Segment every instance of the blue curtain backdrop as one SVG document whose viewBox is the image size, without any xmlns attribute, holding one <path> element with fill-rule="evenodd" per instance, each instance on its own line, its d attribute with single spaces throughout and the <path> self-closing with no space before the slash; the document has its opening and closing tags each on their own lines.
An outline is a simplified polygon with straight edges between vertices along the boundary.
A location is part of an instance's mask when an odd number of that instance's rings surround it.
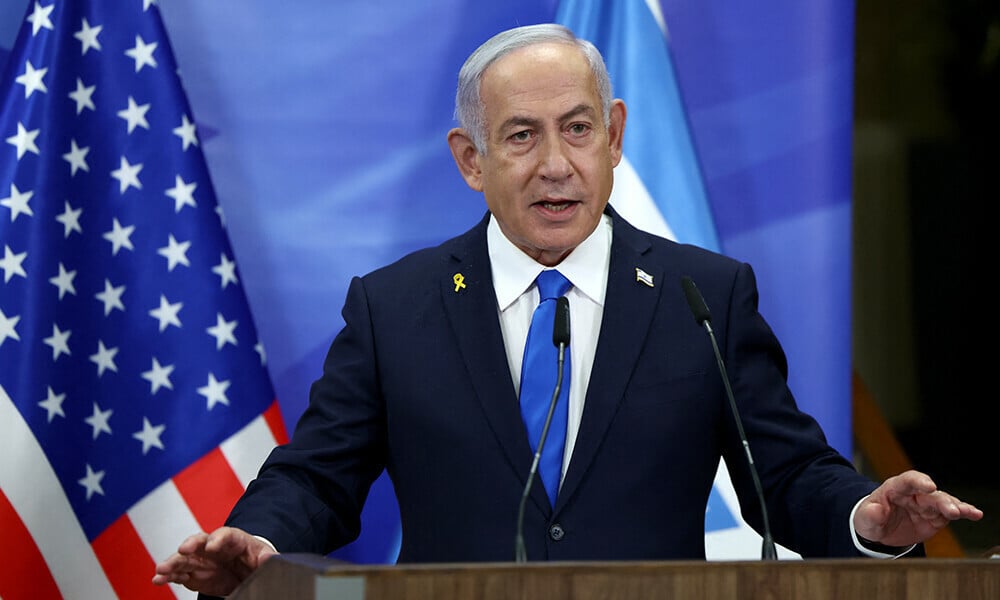
<svg viewBox="0 0 1000 600">
<path fill-rule="evenodd" d="M 761 310 L 784 343 L 799 404 L 819 419 L 834 446 L 850 455 L 850 167 L 854 3 L 849 1 L 623 0 L 608 2 L 433 0 L 423 3 L 302 0 L 293 4 L 228 0 L 171 0 L 160 3 L 219 198 L 286 421 L 292 425 L 303 410 L 329 344 L 342 322 L 339 312 L 350 278 L 467 229 L 483 214 L 484 203 L 459 177 L 444 141 L 452 120 L 455 79 L 464 57 L 488 36 L 511 26 L 559 20 L 594 40 L 607 55 L 616 92 L 631 105 L 625 149 L 630 171 L 618 179 L 640 182 L 657 214 L 640 220 L 652 231 L 666 226 L 676 238 L 714 248 L 754 265 L 762 291 Z M 365 510 L 363 538 L 337 555 L 360 562 L 386 562 L 394 558 L 399 535 L 391 489 L 383 477 Z M 0 63 L 4 61 L 29 2 L 0 0 Z M 663 101 L 639 95 L 654 90 L 664 93 Z M 663 131 L 661 118 L 674 125 Z"/>
</svg>

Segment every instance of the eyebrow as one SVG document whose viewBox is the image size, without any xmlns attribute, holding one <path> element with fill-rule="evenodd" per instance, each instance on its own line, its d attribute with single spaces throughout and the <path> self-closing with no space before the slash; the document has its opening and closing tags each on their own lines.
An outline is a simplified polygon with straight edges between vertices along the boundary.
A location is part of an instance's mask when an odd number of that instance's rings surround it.
<svg viewBox="0 0 1000 600">
<path fill-rule="evenodd" d="M 514 116 L 503 122 L 499 131 L 505 131 L 511 128 L 522 126 L 537 128 L 543 123 L 540 119 L 521 116 Z M 592 118 L 596 118 L 596 110 L 590 105 L 581 103 L 559 116 L 558 121 L 563 123 L 581 115 L 585 115 Z"/>
</svg>

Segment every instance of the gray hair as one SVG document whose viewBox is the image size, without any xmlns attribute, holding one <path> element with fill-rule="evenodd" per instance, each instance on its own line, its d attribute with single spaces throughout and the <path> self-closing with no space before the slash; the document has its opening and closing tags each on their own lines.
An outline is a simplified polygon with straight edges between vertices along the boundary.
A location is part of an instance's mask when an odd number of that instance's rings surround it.
<svg viewBox="0 0 1000 600">
<path fill-rule="evenodd" d="M 577 37 L 571 30 L 559 24 L 538 24 L 511 29 L 493 36 L 473 52 L 465 62 L 459 73 L 454 115 L 460 126 L 467 131 L 479 153 L 485 154 L 487 136 L 484 107 L 481 101 L 480 92 L 482 76 L 486 69 L 496 61 L 514 50 L 537 44 L 550 43 L 572 44 L 581 50 L 588 62 L 597 84 L 605 128 L 610 124 L 610 109 L 612 101 L 612 87 L 606 66 L 600 53 L 594 45 L 588 41 Z"/>
</svg>

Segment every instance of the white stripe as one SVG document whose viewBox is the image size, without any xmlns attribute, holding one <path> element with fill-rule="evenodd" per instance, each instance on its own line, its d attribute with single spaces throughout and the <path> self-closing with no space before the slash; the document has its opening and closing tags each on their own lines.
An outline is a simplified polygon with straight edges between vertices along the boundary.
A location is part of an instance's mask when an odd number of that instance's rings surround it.
<svg viewBox="0 0 1000 600">
<path fill-rule="evenodd" d="M 706 533 L 706 560 L 756 560 L 761 558 L 762 537 L 741 519 L 739 501 L 724 462 L 720 462 L 714 483 L 714 488 L 721 496 L 739 526 L 733 528 Z M 777 543 L 776 550 L 779 559 L 798 559 L 800 555 Z"/>
<path fill-rule="evenodd" d="M 256 476 L 262 464 L 277 442 L 262 414 L 256 418 L 243 428 L 220 445 L 221 450 L 242 485 L 245 489 Z"/>
<path fill-rule="evenodd" d="M 107 600 L 116 596 L 87 539 L 44 452 L 4 388 L 0 386 L 0 435 L 5 441 L 5 451 L 0 454 L 0 486 L 34 539 L 58 587 L 66 598 L 81 599 Z"/>
<path fill-rule="evenodd" d="M 664 17 L 659 0 L 646 0 L 647 7 L 648 7 L 663 34 L 667 37 L 668 32 Z"/>
<path fill-rule="evenodd" d="M 673 240 L 677 239 L 665 220 L 642 181 L 624 154 L 621 161 L 614 171 L 614 182 L 610 202 L 626 221 L 643 230 Z"/>
<path fill-rule="evenodd" d="M 160 562 L 174 553 L 185 537 L 200 531 L 200 526 L 172 480 L 168 480 L 134 505 L 128 512 L 128 516 L 140 539 L 155 562 Z M 171 589 L 178 598 L 196 598 L 197 594 L 179 585 L 171 584 Z"/>
</svg>

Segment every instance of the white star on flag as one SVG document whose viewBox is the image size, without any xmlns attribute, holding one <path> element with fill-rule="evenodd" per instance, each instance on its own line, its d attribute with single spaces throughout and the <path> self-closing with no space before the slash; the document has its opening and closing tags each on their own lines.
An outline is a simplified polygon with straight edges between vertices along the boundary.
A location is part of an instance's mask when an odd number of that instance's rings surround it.
<svg viewBox="0 0 1000 600">
<path fill-rule="evenodd" d="M 90 464 L 86 464 L 86 476 L 77 482 L 86 489 L 86 500 L 90 501 L 92 496 L 96 493 L 103 496 L 104 492 L 101 483 L 105 475 L 104 471 L 94 472 Z"/>
<path fill-rule="evenodd" d="M 97 365 L 98 373 L 98 377 L 102 377 L 106 370 L 117 372 L 117 366 L 114 360 L 119 351 L 118 347 L 106 348 L 102 340 L 98 340 L 98 351 L 88 358 Z"/>
<path fill-rule="evenodd" d="M 135 72 L 137 73 L 145 66 L 156 68 L 157 64 L 153 55 L 158 43 L 156 42 L 146 44 L 141 36 L 135 35 L 135 46 L 124 53 L 135 60 Z"/>
<path fill-rule="evenodd" d="M 217 404 L 229 405 L 229 399 L 225 396 L 230 384 L 229 380 L 217 381 L 213 373 L 208 373 L 208 384 L 197 389 L 198 393 L 206 397 L 207 401 L 207 408 L 210 410 Z"/>
<path fill-rule="evenodd" d="M 16 326 L 20 320 L 20 316 L 16 315 L 8 317 L 3 311 L 0 307 L 0 348 L 8 338 L 17 341 L 21 340 L 16 330 Z"/>
<path fill-rule="evenodd" d="M 175 200 L 175 211 L 178 212 L 185 206 L 196 208 L 197 206 L 193 196 L 193 191 L 198 187 L 196 182 L 186 183 L 179 174 L 175 178 L 175 184 L 173 188 L 166 190 L 165 194 Z"/>
<path fill-rule="evenodd" d="M 85 86 L 81 79 L 77 78 L 76 83 L 76 90 L 67 95 L 76 102 L 76 113 L 80 115 L 85 107 L 95 112 L 96 108 L 92 98 L 97 86 Z"/>
<path fill-rule="evenodd" d="M 50 19 L 50 15 L 56 5 L 52 4 L 42 7 L 39 2 L 35 2 L 32 14 L 25 19 L 32 24 L 32 36 L 37 35 L 42 28 L 53 30 L 53 25 Z"/>
<path fill-rule="evenodd" d="M 182 325 L 179 319 L 178 314 L 184 304 L 181 302 L 171 304 L 165 296 L 161 294 L 159 307 L 149 311 L 149 314 L 159 321 L 159 331 L 163 332 L 168 326 L 172 325 L 180 328 Z"/>
<path fill-rule="evenodd" d="M 47 396 L 45 400 L 41 401 L 38 405 L 46 410 L 47 414 L 47 420 L 50 424 L 56 415 L 65 418 L 65 414 L 62 405 L 66 397 L 66 393 L 60 394 L 56 394 L 51 387 L 47 387 Z"/>
<path fill-rule="evenodd" d="M 143 455 L 147 454 L 150 448 L 154 447 L 164 451 L 165 448 L 160 438 L 165 428 L 165 425 L 152 426 L 147 418 L 143 416 L 143 429 L 133 434 L 133 438 L 142 442 L 142 451 Z"/>
<path fill-rule="evenodd" d="M 153 357 L 151 369 L 141 374 L 143 378 L 150 382 L 151 388 L 150 393 L 154 395 L 162 387 L 169 389 L 174 389 L 169 377 L 175 367 L 172 365 L 161 366 L 156 357 Z"/>
<path fill-rule="evenodd" d="M 128 96 L 128 104 L 126 108 L 115 113 L 127 122 L 127 133 L 131 134 L 136 127 L 138 126 L 148 130 L 150 127 L 145 115 L 149 110 L 151 106 L 149 103 L 141 105 L 137 104 L 132 96 Z"/>
<path fill-rule="evenodd" d="M 37 155 L 40 153 L 35 141 L 40 133 L 40 129 L 28 131 L 22 123 L 18 122 L 16 134 L 7 138 L 6 141 L 10 144 L 15 146 L 17 150 L 17 158 L 20 160 L 27 152 L 31 152 Z"/>
<path fill-rule="evenodd" d="M 117 309 L 124 312 L 125 308 L 121 300 L 121 298 L 126 288 L 124 285 L 116 287 L 112 285 L 108 279 L 105 279 L 105 290 L 94 295 L 97 299 L 104 303 L 104 315 L 108 316 L 112 310 Z"/>
<path fill-rule="evenodd" d="M 112 230 L 104 234 L 103 238 L 112 243 L 112 254 L 117 255 L 120 249 L 124 247 L 129 250 L 135 250 L 130 238 L 135 230 L 135 225 L 124 227 L 119 223 L 118 218 L 113 218 Z"/>
<path fill-rule="evenodd" d="M 5 206 L 11 210 L 11 222 L 14 222 L 21 213 L 30 216 L 34 215 L 28 204 L 34 193 L 29 190 L 21 193 L 15 184 L 10 183 L 10 196 L 0 199 L 0 206 Z"/>
<path fill-rule="evenodd" d="M 31 61 L 26 61 L 25 72 L 14 80 L 25 87 L 25 99 L 29 98 L 36 90 L 42 93 L 47 93 L 47 86 L 42 81 L 48 70 L 47 68 L 37 69 L 32 65 Z"/>
<path fill-rule="evenodd" d="M 77 273 L 76 271 L 67 271 L 61 261 L 58 265 L 59 274 L 49 279 L 49 282 L 56 286 L 59 291 L 59 298 L 61 301 L 65 294 L 68 293 L 75 295 L 76 291 L 74 286 L 73 281 Z"/>
<path fill-rule="evenodd" d="M 166 258 L 168 262 L 168 271 L 172 271 L 179 264 L 186 266 L 191 266 L 186 254 L 191 245 L 191 241 L 178 242 L 171 233 L 168 237 L 168 245 L 157 250 L 157 253 Z"/>
<path fill-rule="evenodd" d="M 188 117 L 185 113 L 182 117 L 182 124 L 171 131 L 182 140 L 182 150 L 186 151 L 190 145 L 197 146 L 198 142 L 195 125 Z"/>
<path fill-rule="evenodd" d="M 71 355 L 68 345 L 68 340 L 72 331 L 61 331 L 57 324 L 53 324 L 53 335 L 44 339 L 43 342 L 53 348 L 53 361 L 57 360 L 59 356 L 63 353 L 67 355 Z"/>
<path fill-rule="evenodd" d="M 4 283 L 8 283 L 14 276 L 27 277 L 27 274 L 22 265 L 27 256 L 27 252 L 16 254 L 6 244 L 4 247 L 4 257 L 0 261 L 0 267 L 4 272 Z"/>
<path fill-rule="evenodd" d="M 69 152 L 62 155 L 65 160 L 70 163 L 71 172 L 71 176 L 75 175 L 78 169 L 89 172 L 89 167 L 85 159 L 90 150 L 89 147 L 79 148 L 75 139 L 70 139 L 71 146 Z"/>
<path fill-rule="evenodd" d="M 226 343 L 230 343 L 236 347 L 237 343 L 234 333 L 237 324 L 236 320 L 230 321 L 226 321 L 221 313 L 217 313 L 217 325 L 207 328 L 209 334 L 216 338 L 216 350 L 222 349 Z"/>
<path fill-rule="evenodd" d="M 111 409 L 101 410 L 98 404 L 94 401 L 92 415 L 83 420 L 92 427 L 92 436 L 95 440 L 99 437 L 101 433 L 112 434 L 109 421 L 114 411 Z"/>
<path fill-rule="evenodd" d="M 221 281 L 221 286 L 224 290 L 229 283 L 238 284 L 236 273 L 236 266 L 235 262 L 228 259 L 225 254 L 220 254 L 220 263 L 212 268 L 212 272 L 218 275 Z"/>
<path fill-rule="evenodd" d="M 124 194 L 130 186 L 139 189 L 143 188 L 137 176 L 143 167 L 143 163 L 139 163 L 134 165 L 130 164 L 124 155 L 120 157 L 120 166 L 118 169 L 111 171 L 111 176 L 119 181 L 120 194 Z"/>
<path fill-rule="evenodd" d="M 64 225 L 64 237 L 68 238 L 71 232 L 82 234 L 82 229 L 79 223 L 79 219 L 82 213 L 82 209 L 73 209 L 67 200 L 64 204 L 64 212 L 54 218 Z"/>
<path fill-rule="evenodd" d="M 85 16 L 82 20 L 82 25 L 80 30 L 74 33 L 74 37 L 81 42 L 81 55 L 85 55 L 90 48 L 101 51 L 101 46 L 97 38 L 104 26 L 99 25 L 95 27 L 90 26 Z"/>
</svg>

